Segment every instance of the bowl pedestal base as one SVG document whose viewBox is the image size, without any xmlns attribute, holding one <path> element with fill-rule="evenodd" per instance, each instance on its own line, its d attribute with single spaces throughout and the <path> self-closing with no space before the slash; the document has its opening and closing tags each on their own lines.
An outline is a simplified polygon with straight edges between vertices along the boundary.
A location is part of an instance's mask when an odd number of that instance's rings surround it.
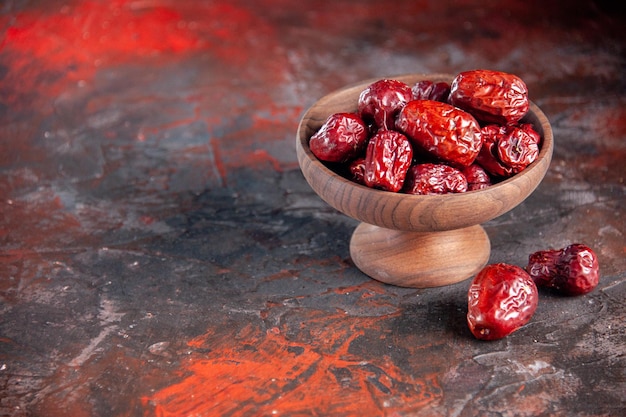
<svg viewBox="0 0 626 417">
<path fill-rule="evenodd" d="M 411 232 L 387 229 L 361 222 L 354 231 L 350 241 L 350 254 L 355 265 L 363 272 L 372 278 L 385 283 L 404 287 L 423 288 L 443 286 L 462 281 L 476 274 L 487 264 L 490 254 L 490 241 L 484 229 L 479 225 L 454 230 L 433 232 Z"/>
</svg>

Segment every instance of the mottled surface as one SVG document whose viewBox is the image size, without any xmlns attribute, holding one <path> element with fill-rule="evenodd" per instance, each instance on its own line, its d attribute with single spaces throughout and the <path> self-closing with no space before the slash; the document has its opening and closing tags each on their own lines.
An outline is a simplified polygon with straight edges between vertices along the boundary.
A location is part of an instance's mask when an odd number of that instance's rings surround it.
<svg viewBox="0 0 626 417">
<path fill-rule="evenodd" d="M 120 0 L 50 1 L 4 0 L 0 12 L 0 416 L 336 416 L 359 415 L 428 416 L 622 416 L 626 407 L 626 247 L 625 243 L 626 79 L 626 15 L 619 1 L 335 1 L 239 0 L 230 1 Z M 358 272 L 349 259 L 348 242 L 356 222 L 330 209 L 306 184 L 297 166 L 294 143 L 298 118 L 318 97 L 360 79 L 415 72 L 459 72 L 476 67 L 514 72 L 527 82 L 531 96 L 552 121 L 556 143 L 553 163 L 544 181 L 530 198 L 511 212 L 484 225 L 492 242 L 491 261 L 523 265 L 531 251 L 582 241 L 597 250 L 602 272 L 600 286 L 589 295 L 570 299 L 542 292 L 537 312 L 529 325 L 499 342 L 479 342 L 472 337 L 465 322 L 467 281 L 445 288 L 418 290 L 386 286 Z"/>
</svg>

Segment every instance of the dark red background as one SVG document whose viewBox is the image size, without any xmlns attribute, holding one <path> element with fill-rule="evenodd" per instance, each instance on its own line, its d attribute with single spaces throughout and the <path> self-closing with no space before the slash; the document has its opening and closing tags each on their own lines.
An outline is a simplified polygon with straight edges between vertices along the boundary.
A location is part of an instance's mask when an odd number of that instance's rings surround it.
<svg viewBox="0 0 626 417">
<path fill-rule="evenodd" d="M 626 117 L 625 13 L 617 1 L 319 1 L 256 0 L 214 1 L 146 0 L 29 1 L 7 0 L 0 7 L 0 416 L 316 416 L 378 415 L 401 416 L 622 416 L 626 405 L 625 169 Z M 523 265 L 531 251 L 582 241 L 598 251 L 602 275 L 599 287 L 589 295 L 569 299 L 542 292 L 539 307 L 530 325 L 500 341 L 487 343 L 474 340 L 465 323 L 467 281 L 445 288 L 415 290 L 382 285 L 359 272 L 349 259 L 348 242 L 356 223 L 328 207 L 308 187 L 297 166 L 294 142 L 299 117 L 315 100 L 337 88 L 359 80 L 408 73 L 455 73 L 478 67 L 514 72 L 527 82 L 532 100 L 544 110 L 553 125 L 556 146 L 551 170 L 536 192 L 515 210 L 484 225 L 492 242 L 491 261 Z"/>
</svg>

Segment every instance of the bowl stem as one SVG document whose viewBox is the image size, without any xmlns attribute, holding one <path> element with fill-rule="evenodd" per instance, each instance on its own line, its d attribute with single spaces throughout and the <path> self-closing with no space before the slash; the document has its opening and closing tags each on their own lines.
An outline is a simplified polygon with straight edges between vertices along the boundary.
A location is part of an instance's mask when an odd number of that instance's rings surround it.
<svg viewBox="0 0 626 417">
<path fill-rule="evenodd" d="M 350 243 L 350 253 L 353 261 L 360 270 L 372 278 L 385 283 L 404 287 L 423 288 L 443 286 L 463 281 L 479 272 L 488 262 L 490 254 L 490 241 L 484 229 L 479 225 L 454 230 L 434 232 L 412 232 L 387 229 L 361 222 L 354 231 Z"/>
</svg>

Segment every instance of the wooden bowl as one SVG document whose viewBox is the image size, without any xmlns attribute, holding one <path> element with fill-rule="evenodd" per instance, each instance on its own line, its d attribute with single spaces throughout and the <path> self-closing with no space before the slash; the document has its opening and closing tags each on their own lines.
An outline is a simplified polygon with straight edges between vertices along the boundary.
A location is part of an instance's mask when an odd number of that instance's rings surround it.
<svg viewBox="0 0 626 417">
<path fill-rule="evenodd" d="M 314 156 L 308 145 L 309 139 L 332 113 L 356 111 L 360 92 L 377 79 L 372 79 L 340 89 L 325 96 L 312 105 L 302 117 L 297 131 L 296 150 L 301 171 L 312 189 L 328 204 L 346 215 L 363 222 L 355 228 L 350 243 L 350 254 L 354 263 L 362 272 L 379 281 L 399 286 L 421 288 L 447 285 L 462 281 L 476 274 L 488 262 L 491 248 L 488 236 L 480 225 L 513 209 L 534 191 L 548 170 L 553 152 L 553 136 L 550 124 L 543 112 L 531 101 L 529 112 L 523 120 L 532 123 L 543 139 L 537 160 L 520 173 L 485 189 L 456 194 L 434 195 L 410 195 L 373 189 L 356 183 L 334 172 Z M 452 82 L 453 76 L 448 74 L 412 74 L 390 77 L 411 85 L 421 80 Z"/>
</svg>

